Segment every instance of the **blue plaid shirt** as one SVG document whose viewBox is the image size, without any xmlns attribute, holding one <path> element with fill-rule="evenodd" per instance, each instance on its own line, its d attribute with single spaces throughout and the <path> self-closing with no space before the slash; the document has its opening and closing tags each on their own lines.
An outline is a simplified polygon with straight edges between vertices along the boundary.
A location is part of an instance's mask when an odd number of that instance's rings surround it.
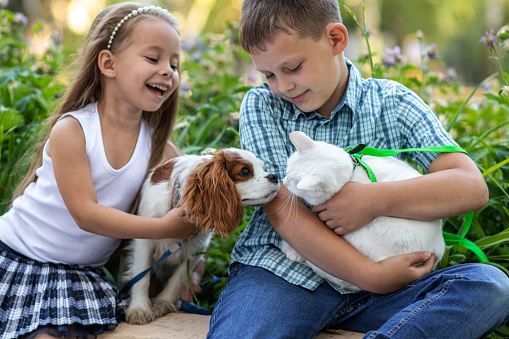
<svg viewBox="0 0 509 339">
<path fill-rule="evenodd" d="M 341 147 L 352 147 L 362 143 L 374 148 L 389 149 L 418 148 L 447 145 L 457 145 L 453 139 L 444 129 L 441 123 L 427 105 L 413 92 L 399 83 L 390 80 L 374 79 L 363 79 L 360 73 L 350 61 L 346 60 L 349 71 L 349 80 L 347 89 L 341 101 L 328 119 L 315 112 L 304 113 L 291 103 L 282 99 L 272 92 L 266 83 L 251 89 L 246 95 L 241 106 L 240 115 L 240 136 L 242 147 L 252 152 L 265 161 L 265 168 L 268 172 L 276 174 L 281 182 L 285 175 L 287 159 L 295 150 L 289 139 L 289 134 L 293 131 L 302 131 L 313 139 L 329 143 Z M 281 237 L 273 230 L 262 208 L 258 206 L 248 225 L 237 241 L 232 254 L 232 263 L 238 262 L 264 268 L 291 283 L 313 290 L 324 281 L 305 265 L 290 260 L 280 251 Z M 417 163 L 426 170 L 439 153 L 419 152 L 399 154 L 401 159 L 409 157 Z"/>
</svg>

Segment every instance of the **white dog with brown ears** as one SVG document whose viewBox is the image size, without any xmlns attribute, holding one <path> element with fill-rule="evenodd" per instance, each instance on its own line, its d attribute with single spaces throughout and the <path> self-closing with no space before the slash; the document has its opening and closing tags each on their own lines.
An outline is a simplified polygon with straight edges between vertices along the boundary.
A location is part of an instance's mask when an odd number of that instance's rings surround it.
<svg viewBox="0 0 509 339">
<path fill-rule="evenodd" d="M 227 148 L 219 151 L 212 156 L 204 156 L 186 155 L 178 157 L 156 167 L 149 176 L 142 187 L 140 204 L 138 210 L 139 215 L 151 217 L 161 217 L 176 205 L 177 195 L 182 196 L 177 205 L 186 209 L 189 220 L 202 230 L 198 236 L 184 243 L 181 248 L 155 266 L 152 271 L 132 286 L 125 320 L 130 323 L 144 324 L 167 313 L 177 311 L 177 304 L 187 285 L 187 261 L 191 260 L 188 268 L 192 271 L 199 258 L 195 253 L 204 250 L 209 244 L 213 231 L 226 238 L 240 223 L 243 217 L 243 206 L 264 204 L 273 199 L 279 190 L 279 182 L 276 175 L 265 172 L 263 161 L 255 157 L 254 153 L 234 148 Z M 130 242 L 125 260 L 126 270 L 121 277 L 121 286 L 125 284 L 138 274 L 148 268 L 155 262 L 173 245 L 183 241 L 179 239 L 165 239 L 159 240 L 135 239 Z M 150 301 L 149 293 L 156 296 Z"/>
</svg>

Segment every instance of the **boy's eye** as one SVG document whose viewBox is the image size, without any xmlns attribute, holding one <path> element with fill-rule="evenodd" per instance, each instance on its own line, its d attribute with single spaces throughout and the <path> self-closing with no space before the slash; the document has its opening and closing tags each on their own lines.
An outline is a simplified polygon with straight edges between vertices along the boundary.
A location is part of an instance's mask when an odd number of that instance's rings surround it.
<svg viewBox="0 0 509 339">
<path fill-rule="evenodd" d="M 174 71 L 178 71 L 178 65 L 171 65 L 172 70 Z"/>
<path fill-rule="evenodd" d="M 272 74 L 264 74 L 267 80 L 268 79 L 274 78 L 274 74 L 270 73 Z"/>
<path fill-rule="evenodd" d="M 151 62 L 156 63 L 158 60 L 156 58 L 148 57 L 148 56 L 145 58 Z"/>
<path fill-rule="evenodd" d="M 300 63 L 297 67 L 287 70 L 291 73 L 294 73 L 300 70 L 301 68 L 301 64 Z"/>
</svg>

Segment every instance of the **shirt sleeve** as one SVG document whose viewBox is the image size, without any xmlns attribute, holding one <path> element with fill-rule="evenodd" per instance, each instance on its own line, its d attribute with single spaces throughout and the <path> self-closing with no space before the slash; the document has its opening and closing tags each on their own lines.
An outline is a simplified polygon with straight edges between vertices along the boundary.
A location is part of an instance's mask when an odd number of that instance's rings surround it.
<svg viewBox="0 0 509 339">
<path fill-rule="evenodd" d="M 258 87 L 248 91 L 243 101 L 240 109 L 239 126 L 240 139 L 242 148 L 252 152 L 265 162 L 265 171 L 276 174 L 281 182 L 286 173 L 286 163 L 291 150 L 288 144 L 289 140 L 285 132 L 285 128 L 281 123 L 282 104 L 270 91 Z"/>
<path fill-rule="evenodd" d="M 398 89 L 398 93 L 397 97 L 399 102 L 396 108 L 396 117 L 402 143 L 401 148 L 423 148 L 435 146 L 453 145 L 458 146 L 452 137 L 444 128 L 442 124 L 436 115 L 422 99 L 415 93 L 404 86 L 400 85 Z M 416 162 L 427 171 L 429 166 L 441 152 L 412 152 L 407 155 Z"/>
</svg>

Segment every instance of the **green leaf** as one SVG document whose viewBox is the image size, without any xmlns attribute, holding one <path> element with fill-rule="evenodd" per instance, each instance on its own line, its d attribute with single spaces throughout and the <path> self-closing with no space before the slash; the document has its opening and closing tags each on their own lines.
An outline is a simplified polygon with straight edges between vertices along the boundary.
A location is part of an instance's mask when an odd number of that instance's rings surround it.
<svg viewBox="0 0 509 339">
<path fill-rule="evenodd" d="M 453 245 L 458 245 L 463 247 L 471 251 L 476 255 L 480 262 L 487 262 L 489 261 L 483 251 L 472 241 L 454 234 L 443 232 L 443 234 L 446 245 L 450 246 Z"/>
<path fill-rule="evenodd" d="M 509 243 L 509 229 L 505 229 L 505 230 L 495 235 L 482 238 L 474 242 L 480 248 L 484 249 L 490 247 L 491 247 L 504 243 Z"/>
</svg>

